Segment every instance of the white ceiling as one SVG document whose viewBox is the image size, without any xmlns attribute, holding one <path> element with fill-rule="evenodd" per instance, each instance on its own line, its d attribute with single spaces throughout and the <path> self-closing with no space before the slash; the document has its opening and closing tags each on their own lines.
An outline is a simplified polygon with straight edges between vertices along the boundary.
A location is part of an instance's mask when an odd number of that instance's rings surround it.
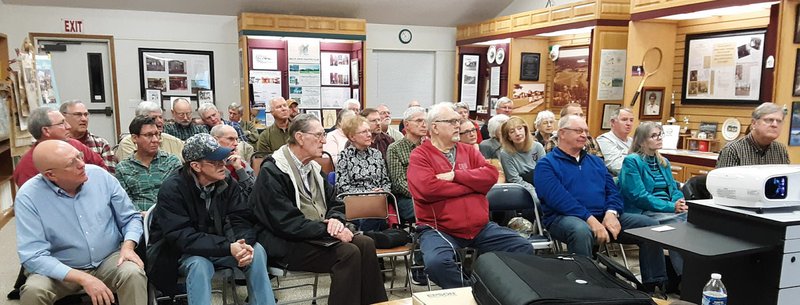
<svg viewBox="0 0 800 305">
<path fill-rule="evenodd" d="M 443 26 L 452 27 L 494 18 L 515 0 L 0 0 L 7 4 L 63 7 L 109 9 L 147 11 L 236 16 L 241 12 L 254 12 L 316 16 L 322 16 L 365 19 L 368 23 L 395 24 L 429 26 Z M 523 0 L 527 2 L 545 2 L 545 0 Z"/>
</svg>

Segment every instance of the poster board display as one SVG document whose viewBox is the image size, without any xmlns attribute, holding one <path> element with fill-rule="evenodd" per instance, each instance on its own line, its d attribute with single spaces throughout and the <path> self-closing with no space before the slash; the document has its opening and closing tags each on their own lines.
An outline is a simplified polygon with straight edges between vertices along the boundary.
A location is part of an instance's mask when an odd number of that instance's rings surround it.
<svg viewBox="0 0 800 305">
<path fill-rule="evenodd" d="M 683 65 L 684 73 L 682 83 L 682 104 L 725 104 L 729 105 L 758 104 L 761 91 L 761 79 L 764 61 L 765 29 L 687 35 L 685 45 L 685 60 Z"/>
<path fill-rule="evenodd" d="M 275 97 L 280 97 L 282 88 L 281 81 L 281 71 L 263 71 L 251 70 L 249 82 L 252 86 L 253 102 L 253 107 L 259 108 L 266 107 L 271 99 Z"/>
<path fill-rule="evenodd" d="M 146 100 L 146 89 L 160 89 L 164 98 L 176 96 L 191 97 L 196 97 L 200 90 L 214 90 L 214 74 L 213 51 L 207 51 L 139 48 L 139 59 L 141 90 L 141 98 Z"/>
<path fill-rule="evenodd" d="M 597 100 L 622 100 L 624 93 L 624 81 L 626 69 L 626 50 L 602 49 L 600 55 L 599 75 Z"/>
<path fill-rule="evenodd" d="M 321 55 L 321 60 L 320 64 L 321 68 L 321 81 L 323 86 L 350 86 L 350 72 L 351 68 L 350 63 L 350 55 L 346 53 L 337 53 L 323 52 Z"/>
<path fill-rule="evenodd" d="M 553 91 L 552 106 L 561 107 L 569 103 L 574 102 L 581 104 L 582 107 L 588 107 L 589 97 L 589 86 L 588 82 L 589 72 L 589 47 L 579 47 L 577 48 L 562 48 L 555 63 L 555 69 Z"/>
<path fill-rule="evenodd" d="M 468 105 L 471 110 L 475 110 L 477 104 L 478 82 L 479 55 L 466 54 L 462 54 L 461 59 L 461 72 L 460 93 L 460 97 L 459 101 Z"/>
</svg>

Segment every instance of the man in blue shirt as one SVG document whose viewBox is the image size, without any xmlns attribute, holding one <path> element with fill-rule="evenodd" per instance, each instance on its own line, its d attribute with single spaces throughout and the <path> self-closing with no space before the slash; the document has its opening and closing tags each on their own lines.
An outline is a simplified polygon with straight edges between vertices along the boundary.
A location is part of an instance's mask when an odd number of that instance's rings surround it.
<svg viewBox="0 0 800 305">
<path fill-rule="evenodd" d="M 143 233 L 142 218 L 116 179 L 100 167 L 84 163 L 80 151 L 64 141 L 48 140 L 37 145 L 33 152 L 33 164 L 40 173 L 32 178 L 20 188 L 15 204 L 18 255 L 29 276 L 21 291 L 21 304 L 52 304 L 62 297 L 84 290 L 91 298 L 94 305 L 126 304 L 147 305 L 147 281 L 143 268 L 143 263 L 134 250 Z M 119 300 L 115 301 L 113 292 L 117 293 Z M 84 187 L 89 179 L 92 186 Z"/>
<path fill-rule="evenodd" d="M 534 176 L 534 185 L 541 201 L 544 214 L 543 222 L 547 227 L 554 238 L 567 243 L 569 252 L 591 257 L 593 244 L 602 244 L 617 240 L 619 232 L 625 229 L 657 225 L 657 221 L 644 215 L 632 213 L 624 213 L 623 203 L 617 187 L 602 160 L 596 156 L 588 153 L 584 148 L 588 138 L 589 132 L 586 122 L 581 116 L 568 115 L 561 118 L 558 125 L 558 146 L 536 164 Z M 664 284 L 667 279 L 663 251 L 659 246 L 640 242 L 640 263 L 642 274 L 642 281 L 649 290 Z"/>
</svg>

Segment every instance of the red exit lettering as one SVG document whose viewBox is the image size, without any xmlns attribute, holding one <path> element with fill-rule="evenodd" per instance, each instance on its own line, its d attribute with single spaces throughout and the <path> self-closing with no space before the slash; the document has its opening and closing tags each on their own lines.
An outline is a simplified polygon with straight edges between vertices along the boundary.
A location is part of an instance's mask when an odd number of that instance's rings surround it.
<svg viewBox="0 0 800 305">
<path fill-rule="evenodd" d="M 64 23 L 64 31 L 68 33 L 82 33 L 83 31 L 82 24 L 82 20 L 66 20 L 65 18 Z"/>
</svg>

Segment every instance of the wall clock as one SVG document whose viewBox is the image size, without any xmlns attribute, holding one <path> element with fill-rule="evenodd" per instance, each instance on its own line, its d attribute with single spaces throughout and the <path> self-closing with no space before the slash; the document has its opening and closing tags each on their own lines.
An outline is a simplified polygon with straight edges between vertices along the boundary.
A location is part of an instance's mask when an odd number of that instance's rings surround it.
<svg viewBox="0 0 800 305">
<path fill-rule="evenodd" d="M 412 34 L 410 30 L 406 29 L 402 29 L 399 33 L 399 38 L 400 42 L 404 44 L 408 44 L 412 39 Z"/>
</svg>

